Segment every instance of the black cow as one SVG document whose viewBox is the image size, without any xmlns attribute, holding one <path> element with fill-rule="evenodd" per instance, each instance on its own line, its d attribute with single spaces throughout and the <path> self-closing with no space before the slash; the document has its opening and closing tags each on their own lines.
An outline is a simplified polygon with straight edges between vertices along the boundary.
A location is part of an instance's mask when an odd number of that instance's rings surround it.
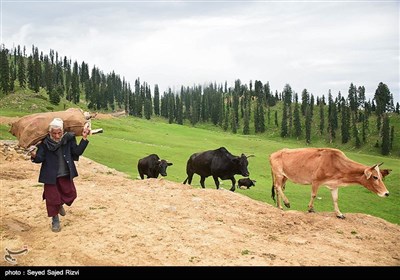
<svg viewBox="0 0 400 280">
<path fill-rule="evenodd" d="M 138 161 L 138 171 L 141 178 L 142 179 L 144 179 L 144 175 L 147 175 L 147 178 L 157 178 L 160 174 L 163 176 L 167 176 L 166 170 L 168 166 L 170 166 L 174 164 L 169 162 L 165 160 L 161 160 L 158 155 L 154 154 L 152 154 L 148 156 L 143 158 Z"/>
<path fill-rule="evenodd" d="M 204 182 L 206 177 L 213 176 L 217 189 L 219 189 L 219 182 L 218 178 L 225 180 L 230 179 L 232 183 L 231 191 L 235 191 L 235 185 L 236 181 L 234 177 L 235 174 L 240 174 L 246 177 L 250 175 L 247 168 L 248 164 L 247 157 L 243 154 L 240 156 L 234 156 L 224 147 L 220 147 L 219 149 L 206 151 L 191 155 L 187 163 L 187 169 L 186 171 L 188 176 L 183 183 L 191 183 L 194 173 L 200 175 L 201 179 L 200 181 L 202 188 L 205 188 Z"/>
<path fill-rule="evenodd" d="M 251 186 L 255 186 L 256 180 L 252 180 L 249 178 L 243 178 L 238 180 L 238 187 L 240 188 L 242 186 L 246 186 L 248 190 Z"/>
</svg>

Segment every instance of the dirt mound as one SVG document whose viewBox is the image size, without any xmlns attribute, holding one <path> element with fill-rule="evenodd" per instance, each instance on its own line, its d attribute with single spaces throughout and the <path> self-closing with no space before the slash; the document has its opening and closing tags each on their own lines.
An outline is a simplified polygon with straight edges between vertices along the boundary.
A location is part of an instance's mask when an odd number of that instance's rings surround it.
<svg viewBox="0 0 400 280">
<path fill-rule="evenodd" d="M 77 165 L 80 176 L 75 180 L 79 197 L 71 207 L 66 207 L 67 215 L 61 218 L 62 230 L 58 234 L 50 231 L 50 219 L 46 214 L 45 203 L 41 200 L 43 188 L 37 181 L 40 166 L 18 156 L 10 161 L 0 156 L 1 200 L 1 251 L 28 249 L 26 254 L 14 256 L 18 265 L 27 266 L 117 266 L 211 266 L 337 266 L 400 266 L 400 226 L 387 222 L 382 219 L 362 214 L 347 214 L 347 219 L 339 221 L 332 212 L 311 214 L 297 211 L 282 211 L 272 206 L 226 190 L 198 189 L 161 179 L 131 180 L 124 174 L 82 157 Z M 3 257 L 0 266 L 11 265 Z"/>
</svg>

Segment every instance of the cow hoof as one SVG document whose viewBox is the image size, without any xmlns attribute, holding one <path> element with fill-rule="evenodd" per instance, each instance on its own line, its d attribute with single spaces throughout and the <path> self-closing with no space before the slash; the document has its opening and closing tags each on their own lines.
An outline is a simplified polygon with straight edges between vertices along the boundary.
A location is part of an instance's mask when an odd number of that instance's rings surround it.
<svg viewBox="0 0 400 280">
<path fill-rule="evenodd" d="M 310 213 L 315 213 L 315 210 L 312 208 L 311 208 L 307 211 Z"/>
<path fill-rule="evenodd" d="M 288 208 L 290 208 L 290 203 L 284 203 L 284 205 Z"/>
<path fill-rule="evenodd" d="M 336 215 L 337 218 L 341 219 L 345 219 L 345 217 L 342 213 L 341 215 Z"/>
</svg>

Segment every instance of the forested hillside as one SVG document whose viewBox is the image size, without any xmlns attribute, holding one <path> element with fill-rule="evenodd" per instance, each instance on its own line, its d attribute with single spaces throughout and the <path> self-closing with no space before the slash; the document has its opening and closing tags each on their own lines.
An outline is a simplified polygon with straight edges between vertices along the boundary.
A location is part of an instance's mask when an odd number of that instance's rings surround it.
<svg viewBox="0 0 400 280">
<path fill-rule="evenodd" d="M 36 47 L 32 46 L 31 54 L 27 54 L 26 47 L 17 46 L 11 50 L 1 45 L 0 54 L 0 103 L 2 109 L 16 110 L 11 101 L 5 97 L 18 93 L 19 98 L 23 94 L 44 93 L 43 98 L 52 104 L 44 107 L 49 110 L 66 108 L 66 103 L 80 105 L 94 111 L 107 111 L 124 110 L 130 115 L 147 119 L 158 117 L 165 118 L 169 122 L 183 125 L 204 126 L 210 129 L 216 129 L 243 134 L 258 134 L 262 137 L 279 137 L 314 145 L 338 147 L 342 147 L 389 155 L 400 156 L 400 112 L 399 103 L 394 104 L 393 94 L 383 81 L 377 85 L 373 100 L 367 100 L 364 86 L 351 83 L 347 93 L 332 93 L 328 88 L 326 93 L 311 93 L 304 89 L 299 93 L 292 89 L 289 83 L 280 91 L 272 90 L 268 81 L 264 83 L 258 80 L 245 83 L 238 79 L 230 86 L 227 82 L 188 86 L 183 86 L 177 90 L 167 89 L 161 94 L 157 83 L 153 87 L 137 78 L 132 86 L 125 78 L 113 72 L 106 74 L 94 65 L 90 70 L 89 63 L 73 61 L 65 56 L 61 57 L 57 52 L 50 50 L 49 54 L 45 54 Z"/>
</svg>

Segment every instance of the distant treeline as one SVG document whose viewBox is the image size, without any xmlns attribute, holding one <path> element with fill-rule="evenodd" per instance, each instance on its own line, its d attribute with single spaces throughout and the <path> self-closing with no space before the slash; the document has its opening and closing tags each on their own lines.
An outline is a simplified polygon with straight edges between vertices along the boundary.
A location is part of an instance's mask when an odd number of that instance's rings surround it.
<svg viewBox="0 0 400 280">
<path fill-rule="evenodd" d="M 57 105 L 63 97 L 76 104 L 84 100 L 90 110 L 115 110 L 122 109 L 134 116 L 149 119 L 153 116 L 160 116 L 168 119 L 169 123 L 183 124 L 185 120 L 194 125 L 200 122 L 213 124 L 233 133 L 252 134 L 265 132 L 267 128 L 272 126 L 279 129 L 281 137 L 291 137 L 297 139 L 305 139 L 306 143 L 311 143 L 311 130 L 316 128 L 315 120 L 318 122 L 318 134 L 333 143 L 340 134 L 340 141 L 344 144 L 353 139 L 356 149 L 368 142 L 368 136 L 371 129 L 368 121 L 373 113 L 376 117 L 376 124 L 375 128 L 379 135 L 379 139 L 375 145 L 380 148 L 383 155 L 388 155 L 393 148 L 394 134 L 394 126 L 390 125 L 390 114 L 400 113 L 399 102 L 394 106 L 393 97 L 387 85 L 381 82 L 377 87 L 373 100 L 366 100 L 364 87 L 350 84 L 347 97 L 340 93 L 334 98 L 329 90 L 327 101 L 324 95 L 315 97 L 304 89 L 299 97 L 289 84 L 285 85 L 282 92 L 272 91 L 268 82 L 264 84 L 257 80 L 244 84 L 238 78 L 233 85 L 212 83 L 203 86 L 181 87 L 179 91 L 173 91 L 169 87 L 160 98 L 158 84 L 154 85 L 153 95 L 149 85 L 137 78 L 132 89 L 129 82 L 114 72 L 105 74 L 95 66 L 89 72 L 89 65 L 84 62 L 80 63 L 59 55 L 51 49 L 48 55 L 41 52 L 33 45 L 30 56 L 26 55 L 26 48 L 18 46 L 9 51 L 3 44 L 0 48 L 0 93 L 7 94 L 14 92 L 16 86 L 39 92 L 40 88 L 45 89 L 51 103 Z"/>
</svg>

